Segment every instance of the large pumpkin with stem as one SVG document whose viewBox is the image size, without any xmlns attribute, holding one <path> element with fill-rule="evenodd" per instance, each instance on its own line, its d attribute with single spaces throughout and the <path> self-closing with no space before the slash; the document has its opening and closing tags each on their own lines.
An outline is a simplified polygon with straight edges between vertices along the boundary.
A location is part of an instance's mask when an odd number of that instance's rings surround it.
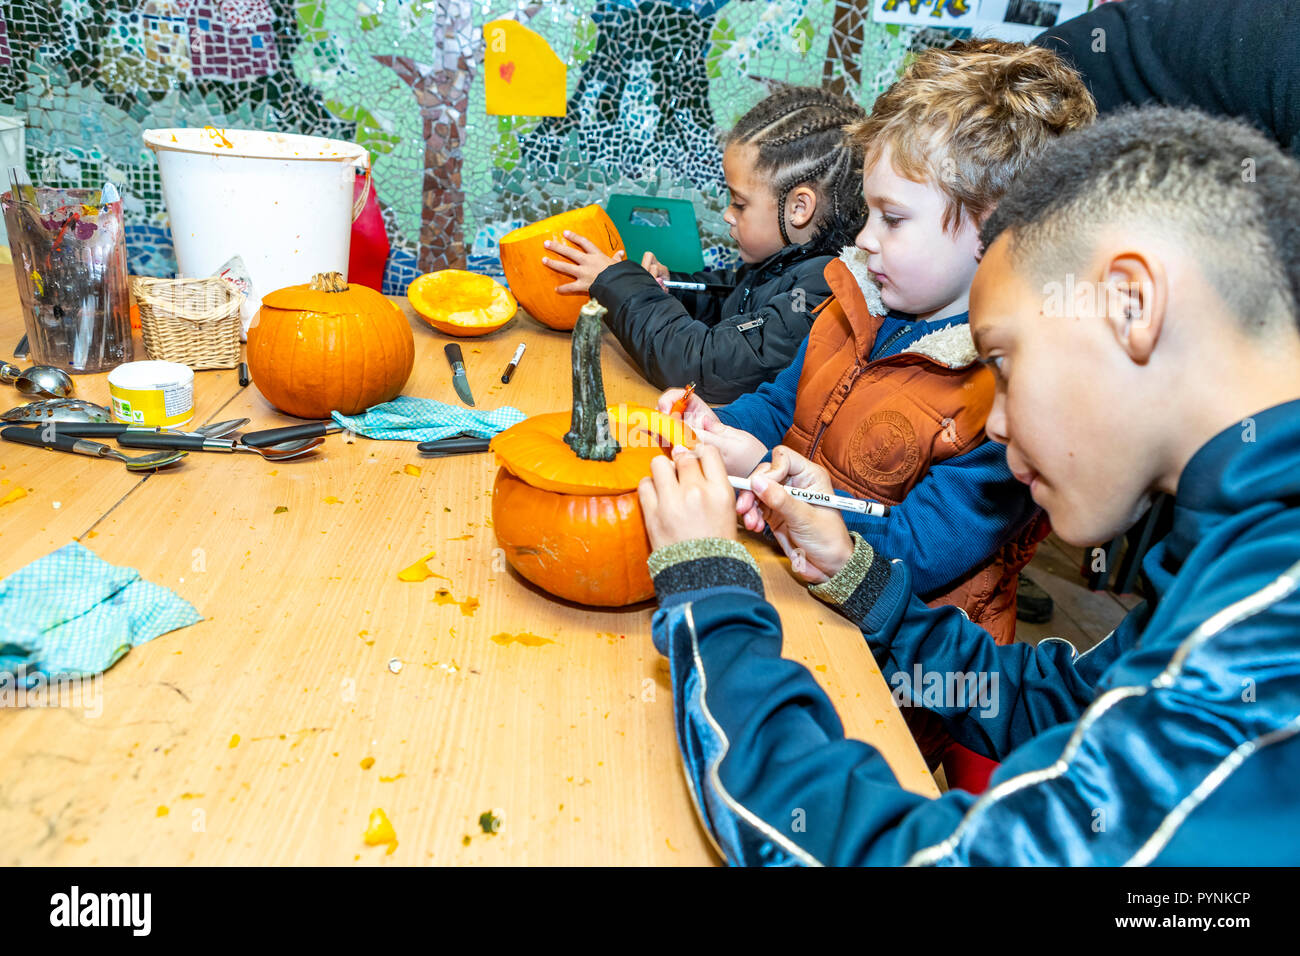
<svg viewBox="0 0 1300 956">
<path fill-rule="evenodd" d="M 399 396 L 414 365 L 414 339 L 408 320 L 399 307 L 377 291 L 361 285 L 349 286 L 339 272 L 316 274 L 308 284 L 283 288 L 264 296 L 258 320 L 248 333 L 247 361 L 252 378 L 266 399 L 279 410 L 294 416 L 317 419 L 329 418 L 333 410 L 350 416 Z"/>
<path fill-rule="evenodd" d="M 584 307 L 575 327 L 573 342 L 573 406 L 571 412 L 544 414 L 527 419 L 495 436 L 491 445 L 500 465 L 493 492 L 493 529 L 509 563 L 523 577 L 555 596 L 587 605 L 622 606 L 646 600 L 654 594 L 646 563 L 650 550 L 636 489 L 640 479 L 650 474 L 650 462 L 676 444 L 693 445 L 695 436 L 681 421 L 644 406 L 606 406 L 599 357 L 602 307 L 593 301 Z"/>
<path fill-rule="evenodd" d="M 553 329 L 570 331 L 574 326 L 580 310 L 590 299 L 585 293 L 563 294 L 555 292 L 556 287 L 572 281 L 572 277 L 543 264 L 542 257 L 557 257 L 542 245 L 548 240 L 573 246 L 563 237 L 566 230 L 582 235 L 611 257 L 625 248 L 614 223 L 601 207 L 595 204 L 556 215 L 508 233 L 500 240 L 499 249 L 502 266 L 511 292 L 520 305 L 536 320 Z"/>
</svg>

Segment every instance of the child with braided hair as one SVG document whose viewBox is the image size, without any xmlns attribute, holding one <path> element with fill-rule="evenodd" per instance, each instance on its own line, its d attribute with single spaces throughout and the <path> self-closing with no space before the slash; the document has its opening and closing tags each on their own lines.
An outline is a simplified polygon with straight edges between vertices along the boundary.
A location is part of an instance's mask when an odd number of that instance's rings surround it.
<svg viewBox="0 0 1300 956">
<path fill-rule="evenodd" d="M 771 95 L 747 112 L 723 141 L 723 170 L 732 201 L 723 214 L 742 259 L 740 268 L 673 274 L 648 251 L 640 264 L 612 259 L 581 235 L 565 233 L 569 243 L 547 242 L 547 265 L 574 278 L 557 292 L 588 292 L 608 309 L 608 325 L 651 382 L 661 388 L 695 382 L 695 394 L 710 402 L 730 401 L 773 379 L 793 361 L 813 322 L 812 310 L 831 293 L 823 270 L 863 226 L 866 212 L 861 193 L 862 149 L 846 138 L 845 126 L 863 120 L 867 113 L 847 98 L 819 88 L 790 87 Z M 716 288 L 706 292 L 669 293 L 659 283 L 669 278 L 706 283 Z"/>
</svg>

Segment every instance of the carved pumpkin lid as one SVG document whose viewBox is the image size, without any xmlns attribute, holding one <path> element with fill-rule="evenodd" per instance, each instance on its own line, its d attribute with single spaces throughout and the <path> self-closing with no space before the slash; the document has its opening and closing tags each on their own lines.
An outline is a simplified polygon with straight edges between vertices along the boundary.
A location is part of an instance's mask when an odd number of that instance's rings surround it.
<svg viewBox="0 0 1300 956">
<path fill-rule="evenodd" d="M 642 478 L 650 475 L 650 462 L 661 455 L 668 454 L 673 444 L 694 445 L 695 437 L 689 426 L 654 409 L 638 405 L 607 406 L 611 433 L 621 447 L 611 461 L 583 460 L 564 440 L 570 427 L 571 412 L 559 412 L 534 416 L 507 429 L 493 438 L 491 446 L 502 466 L 528 484 L 540 489 L 574 495 L 619 494 L 634 490 Z"/>
<path fill-rule="evenodd" d="M 275 309 L 329 314 L 388 313 L 399 308 L 380 292 L 363 285 L 349 285 L 338 272 L 315 274 L 310 283 L 285 287 L 274 291 L 263 297 L 262 304 Z"/>
</svg>

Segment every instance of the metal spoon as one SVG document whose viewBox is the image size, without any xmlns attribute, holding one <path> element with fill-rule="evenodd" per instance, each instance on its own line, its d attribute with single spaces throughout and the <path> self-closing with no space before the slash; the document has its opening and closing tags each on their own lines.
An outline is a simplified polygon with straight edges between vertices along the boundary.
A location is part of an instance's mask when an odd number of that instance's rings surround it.
<svg viewBox="0 0 1300 956">
<path fill-rule="evenodd" d="M 154 471 L 178 463 L 188 453 L 175 450 L 162 451 L 138 457 L 128 457 L 110 446 L 72 436 L 55 434 L 47 440 L 41 435 L 42 429 L 19 426 L 10 426 L 0 430 L 0 439 L 33 446 L 74 453 L 99 458 L 107 457 L 122 462 L 129 471 Z"/>
<path fill-rule="evenodd" d="M 118 443 L 126 447 L 145 448 L 172 448 L 199 451 L 229 452 L 242 451 L 257 453 L 267 460 L 278 461 L 306 455 L 324 443 L 324 437 L 319 437 L 283 442 L 273 445 L 261 447 L 250 446 L 237 439 L 177 435 L 164 433 L 153 434 L 147 433 L 125 432 L 117 437 Z"/>
<path fill-rule="evenodd" d="M 71 377 L 61 369 L 50 366 L 34 366 L 19 374 L 14 383 L 21 393 L 38 397 L 58 399 L 70 396 L 75 389 Z"/>
</svg>

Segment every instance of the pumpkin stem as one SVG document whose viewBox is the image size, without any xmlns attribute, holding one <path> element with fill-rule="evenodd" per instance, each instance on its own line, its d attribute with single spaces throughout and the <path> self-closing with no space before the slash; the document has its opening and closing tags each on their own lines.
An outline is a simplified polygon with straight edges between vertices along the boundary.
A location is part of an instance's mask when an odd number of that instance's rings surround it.
<svg viewBox="0 0 1300 956">
<path fill-rule="evenodd" d="M 616 439 L 611 435 L 600 358 L 602 319 L 607 310 L 593 299 L 582 307 L 572 333 L 572 371 L 573 395 L 571 427 L 563 439 L 581 460 L 613 461 L 621 449 Z"/>
<path fill-rule="evenodd" d="M 335 292 L 347 291 L 349 287 L 340 272 L 315 273 L 310 281 L 309 287 L 314 291 Z"/>
</svg>

